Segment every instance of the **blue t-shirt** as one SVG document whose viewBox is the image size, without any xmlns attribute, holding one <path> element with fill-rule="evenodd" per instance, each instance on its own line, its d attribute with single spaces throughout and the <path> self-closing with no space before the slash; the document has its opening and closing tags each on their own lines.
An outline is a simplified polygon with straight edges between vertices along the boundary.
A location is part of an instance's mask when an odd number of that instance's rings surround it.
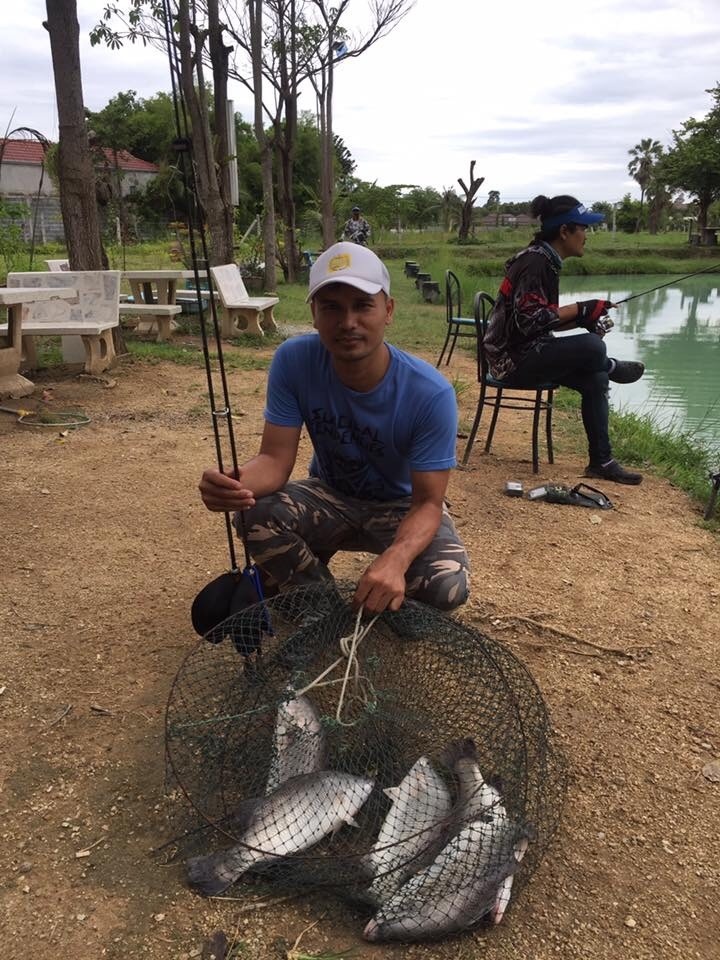
<svg viewBox="0 0 720 960">
<path fill-rule="evenodd" d="M 264 416 L 273 425 L 296 427 L 305 424 L 315 450 L 309 473 L 341 493 L 362 499 L 385 501 L 411 496 L 411 471 L 442 471 L 454 467 L 458 412 L 454 390 L 445 378 L 427 363 L 390 345 L 390 365 L 382 381 L 369 392 L 356 392 L 343 385 L 334 371 L 330 355 L 316 334 L 291 337 L 277 348 L 270 367 Z"/>
</svg>

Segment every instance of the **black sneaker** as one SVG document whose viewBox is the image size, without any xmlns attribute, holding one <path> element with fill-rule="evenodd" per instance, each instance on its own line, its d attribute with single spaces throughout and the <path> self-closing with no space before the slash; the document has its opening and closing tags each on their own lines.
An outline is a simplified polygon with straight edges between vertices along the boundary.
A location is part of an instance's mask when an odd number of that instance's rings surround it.
<svg viewBox="0 0 720 960">
<path fill-rule="evenodd" d="M 615 365 L 613 370 L 608 373 L 609 379 L 614 382 L 626 384 L 635 382 L 643 376 L 645 369 L 643 362 L 615 360 Z"/>
<path fill-rule="evenodd" d="M 622 467 L 615 459 L 604 465 L 590 463 L 586 468 L 584 472 L 585 477 L 600 479 L 628 485 L 636 485 L 641 483 L 643 478 L 642 474 L 629 471 Z"/>
</svg>

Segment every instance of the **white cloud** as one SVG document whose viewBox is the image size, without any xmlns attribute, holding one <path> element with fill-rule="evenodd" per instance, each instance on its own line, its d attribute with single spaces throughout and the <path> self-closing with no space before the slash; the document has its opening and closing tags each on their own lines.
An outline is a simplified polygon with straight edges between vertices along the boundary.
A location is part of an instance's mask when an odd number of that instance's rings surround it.
<svg viewBox="0 0 720 960">
<path fill-rule="evenodd" d="M 505 198 L 527 198 L 539 192 L 573 192 L 584 200 L 616 199 L 637 188 L 627 174 L 628 150 L 644 136 L 669 143 L 672 131 L 690 116 L 703 116 L 711 102 L 705 90 L 720 81 L 717 54 L 720 37 L 720 2 L 713 0 L 554 0 L 550 3 L 525 0 L 502 4 L 463 0 L 419 0 L 400 25 L 361 57 L 341 63 L 336 73 L 334 125 L 358 163 L 357 174 L 365 180 L 447 187 L 468 176 L 470 160 L 476 159 L 476 173 L 486 178 L 480 193 L 497 188 Z M 46 15 L 44 0 L 4 5 L 4 52 L 0 67 L 0 124 L 6 125 L 14 108 L 13 126 L 33 126 L 51 138 L 58 135 L 49 39 L 41 24 Z M 91 47 L 86 35 L 102 13 L 102 0 L 79 0 L 85 105 L 97 111 L 120 90 L 135 89 L 142 98 L 170 88 L 167 60 L 158 50 L 131 45 L 118 52 Z M 236 83 L 230 89 L 243 116 L 252 117 L 249 95 Z M 367 22 L 367 0 L 355 0 L 350 8 L 358 27 Z M 300 109 L 314 109 L 312 90 L 302 92 Z"/>
</svg>

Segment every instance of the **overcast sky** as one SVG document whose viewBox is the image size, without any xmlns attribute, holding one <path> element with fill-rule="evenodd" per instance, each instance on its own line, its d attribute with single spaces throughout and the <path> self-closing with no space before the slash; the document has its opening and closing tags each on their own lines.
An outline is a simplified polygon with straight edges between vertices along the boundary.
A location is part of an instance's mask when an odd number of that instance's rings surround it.
<svg viewBox="0 0 720 960">
<path fill-rule="evenodd" d="M 628 150 L 642 138 L 653 137 L 668 145 L 674 129 L 691 116 L 702 117 L 711 105 L 706 89 L 720 82 L 720 0 L 517 0 L 513 3 L 475 0 L 419 0 L 395 30 L 361 57 L 337 66 L 333 124 L 357 162 L 356 176 L 383 186 L 398 182 L 445 189 L 468 177 L 470 160 L 476 160 L 475 174 L 486 177 L 478 197 L 496 188 L 504 199 L 528 199 L 538 193 L 572 193 L 587 203 L 619 199 L 628 191 L 638 196 L 637 186 L 627 175 Z M 53 140 L 58 136 L 49 37 L 41 25 L 46 14 L 43 0 L 4 0 L 0 68 L 0 127 L 32 126 Z M 170 89 L 167 61 L 159 52 L 138 46 L 115 51 L 90 47 L 87 34 L 102 12 L 105 0 L 78 0 L 85 106 L 97 111 L 117 92 L 134 88 L 141 98 Z M 231 89 L 238 111 L 251 118 L 249 96 L 238 85 Z M 367 23 L 367 0 L 352 0 L 350 11 L 356 24 Z M 308 90 L 301 95 L 301 109 L 313 110 L 314 97 Z"/>
</svg>

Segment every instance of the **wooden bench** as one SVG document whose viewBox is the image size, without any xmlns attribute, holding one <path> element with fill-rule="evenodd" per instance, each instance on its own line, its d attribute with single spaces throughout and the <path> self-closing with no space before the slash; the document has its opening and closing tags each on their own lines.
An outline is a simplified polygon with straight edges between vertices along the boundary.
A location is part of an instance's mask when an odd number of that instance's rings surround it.
<svg viewBox="0 0 720 960">
<path fill-rule="evenodd" d="M 263 336 L 266 331 L 277 331 L 277 326 L 273 313 L 274 306 L 279 302 L 279 298 L 271 296 L 259 297 L 249 297 L 239 269 L 235 263 L 210 267 L 211 272 L 223 308 L 220 320 L 221 337 L 226 338 L 242 333 Z"/>
<path fill-rule="evenodd" d="M 59 272 L 35 272 L 9 273 L 7 279 L 7 287 L 38 287 L 73 288 L 77 290 L 77 299 L 70 301 L 54 300 L 32 303 L 22 323 L 22 346 L 25 362 L 30 369 L 37 369 L 36 336 L 80 337 L 85 352 L 84 371 L 94 376 L 100 376 L 116 359 L 111 329 L 119 325 L 119 307 L 120 271 L 63 271 Z"/>
<path fill-rule="evenodd" d="M 136 316 L 144 323 L 144 329 L 140 332 L 149 332 L 156 326 L 157 330 L 156 337 L 156 342 L 162 342 L 170 340 L 172 336 L 171 320 L 183 311 L 180 304 L 140 304 L 132 302 L 123 302 L 118 304 L 119 316 Z"/>
</svg>

